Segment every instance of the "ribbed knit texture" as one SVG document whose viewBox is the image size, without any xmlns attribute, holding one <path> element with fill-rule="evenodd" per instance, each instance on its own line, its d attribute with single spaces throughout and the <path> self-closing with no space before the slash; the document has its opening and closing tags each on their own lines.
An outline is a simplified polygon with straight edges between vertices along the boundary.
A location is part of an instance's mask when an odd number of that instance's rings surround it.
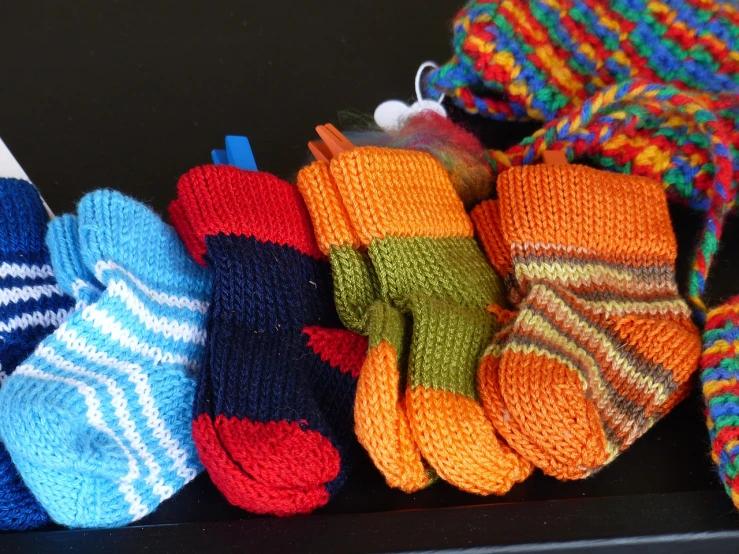
<svg viewBox="0 0 739 554">
<path fill-rule="evenodd" d="M 206 338 L 205 324 L 210 288 L 209 276 L 192 261 L 173 229 L 162 222 L 150 209 L 114 191 L 102 190 L 86 195 L 78 206 L 78 218 L 63 216 L 52 221 L 47 239 L 62 290 L 78 298 L 77 310 L 19 366 L 0 391 L 0 432 L 25 482 L 56 522 L 71 527 L 115 527 L 140 519 L 194 478 L 201 469 L 190 433 L 190 413 L 195 387 L 195 376 L 202 363 Z"/>
<path fill-rule="evenodd" d="M 734 1 L 726 0 L 471 0 L 454 18 L 453 60 L 428 75 L 429 89 L 436 95 L 445 94 L 466 110 L 501 119 L 521 119 L 526 117 L 550 121 L 578 106 L 599 89 L 634 78 L 644 79 L 654 83 L 671 83 L 681 88 L 717 93 L 739 89 L 739 9 Z M 480 94 L 486 87 L 491 93 Z"/>
<path fill-rule="evenodd" d="M 550 475 L 563 479 L 582 478 L 601 468 L 629 446 L 687 394 L 690 376 L 697 370 L 701 339 L 685 302 L 678 295 L 674 277 L 676 245 L 663 192 L 659 184 L 647 179 L 607 173 L 580 166 L 538 166 L 511 169 L 500 176 L 498 184 L 499 205 L 484 204 L 472 213 L 487 252 L 508 248 L 489 256 L 500 272 L 512 267 L 511 282 L 520 301 L 516 314 L 487 349 L 478 374 L 480 391 L 487 414 L 512 447 Z"/>
<path fill-rule="evenodd" d="M 38 193 L 31 183 L 19 179 L 0 178 L 0 386 L 42 339 L 54 330 L 67 316 L 73 305 L 72 299 L 64 295 L 56 281 L 44 240 L 48 217 Z M 49 523 L 49 517 L 24 484 L 4 447 L 0 443 L 0 530 L 26 530 Z"/>
<path fill-rule="evenodd" d="M 352 409 L 357 375 L 367 346 L 364 338 L 337 328 L 338 320 L 333 304 L 330 267 L 317 248 L 309 218 L 296 188 L 268 174 L 244 171 L 226 165 L 195 168 L 179 179 L 177 200 L 170 207 L 171 218 L 194 257 L 212 269 L 214 281 L 206 371 L 201 376 L 193 412 L 193 433 L 201 459 L 215 484 L 231 503 L 252 512 L 285 515 L 309 512 L 324 504 L 343 485 L 351 468 L 355 441 L 351 433 Z"/>
<path fill-rule="evenodd" d="M 428 484 L 429 478 L 422 464 L 423 457 L 442 478 L 464 490 L 480 494 L 501 494 L 528 475 L 532 466 L 499 440 L 476 398 L 475 375 L 478 357 L 493 331 L 493 321 L 484 308 L 502 297 L 500 283 L 485 261 L 472 236 L 472 226 L 446 172 L 434 158 L 426 153 L 368 147 L 350 150 L 335 157 L 328 167 L 318 162 L 301 171 L 298 182 L 312 216 L 320 245 L 331 257 L 337 288 L 337 304 L 353 306 L 358 298 L 370 304 L 355 305 L 361 330 L 369 335 L 370 351 L 360 376 L 355 407 L 355 429 L 359 439 L 390 485 L 410 492 Z M 355 255 L 356 265 L 372 266 L 364 272 L 354 269 L 347 278 L 346 249 L 367 250 L 368 260 Z"/>
<path fill-rule="evenodd" d="M 739 508 L 739 297 L 734 297 L 727 302 L 709 311 L 703 336 L 704 346 L 701 362 L 701 381 L 707 408 L 707 418 L 709 434 L 711 439 L 711 454 L 727 492 L 736 506 Z"/>
</svg>

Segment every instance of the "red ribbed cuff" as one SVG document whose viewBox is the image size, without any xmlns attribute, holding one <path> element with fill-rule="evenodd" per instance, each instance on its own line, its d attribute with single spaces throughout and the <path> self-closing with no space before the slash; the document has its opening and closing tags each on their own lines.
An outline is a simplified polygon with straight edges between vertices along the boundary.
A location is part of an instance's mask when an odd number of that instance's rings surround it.
<svg viewBox="0 0 739 554">
<path fill-rule="evenodd" d="M 253 237 L 260 241 L 288 246 L 317 259 L 323 257 L 317 245 L 308 213 L 297 188 L 268 173 L 246 171 L 227 165 L 194 167 L 180 178 L 177 187 L 179 196 L 170 206 L 170 218 L 195 260 L 204 265 L 203 257 L 207 250 L 204 237 L 221 233 Z"/>
</svg>

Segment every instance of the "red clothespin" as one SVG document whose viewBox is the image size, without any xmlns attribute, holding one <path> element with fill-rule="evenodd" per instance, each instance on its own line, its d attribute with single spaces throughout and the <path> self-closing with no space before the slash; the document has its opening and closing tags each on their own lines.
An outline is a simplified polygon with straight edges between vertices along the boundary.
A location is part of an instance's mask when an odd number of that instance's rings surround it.
<svg viewBox="0 0 739 554">
<path fill-rule="evenodd" d="M 547 165 L 568 165 L 568 161 L 566 157 L 564 152 L 557 150 L 545 150 L 542 155 L 543 163 Z"/>
<path fill-rule="evenodd" d="M 316 126 L 316 132 L 323 141 L 310 141 L 308 144 L 309 149 L 317 161 L 329 162 L 336 155 L 354 148 L 354 146 L 342 133 L 331 124 Z"/>
</svg>

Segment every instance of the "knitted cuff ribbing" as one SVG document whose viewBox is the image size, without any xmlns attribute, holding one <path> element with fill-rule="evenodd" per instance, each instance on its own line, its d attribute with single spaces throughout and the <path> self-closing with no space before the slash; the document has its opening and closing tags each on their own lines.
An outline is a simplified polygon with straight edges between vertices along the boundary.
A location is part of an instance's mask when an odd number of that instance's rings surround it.
<svg viewBox="0 0 739 554">
<path fill-rule="evenodd" d="M 322 257 L 312 233 L 310 219 L 297 189 L 281 180 L 267 173 L 244 171 L 228 165 L 195 167 L 181 177 L 178 183 L 178 209 L 170 210 L 170 217 L 177 228 L 184 216 L 191 227 L 184 237 L 188 242 L 187 246 L 195 260 L 202 264 L 206 250 L 205 237 L 221 233 L 253 237 L 262 242 L 268 242 L 291 247 L 302 253 L 317 259 Z"/>
<path fill-rule="evenodd" d="M 596 256 L 603 261 L 635 265 L 658 264 L 673 267 L 676 256 L 676 243 L 663 190 L 658 183 L 642 177 L 614 174 L 576 165 L 537 165 L 513 168 L 500 175 L 497 186 L 499 198 L 506 200 L 500 203 L 500 218 L 504 237 L 518 255 L 546 251 L 548 255 L 588 257 Z"/>
</svg>

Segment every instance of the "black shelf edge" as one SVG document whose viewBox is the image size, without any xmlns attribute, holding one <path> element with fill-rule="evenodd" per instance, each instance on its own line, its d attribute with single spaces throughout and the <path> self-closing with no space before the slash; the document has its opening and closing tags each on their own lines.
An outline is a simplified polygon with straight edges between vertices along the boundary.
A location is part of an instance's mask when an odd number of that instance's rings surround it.
<svg viewBox="0 0 739 554">
<path fill-rule="evenodd" d="M 136 552 L 176 553 L 183 554 L 216 550 L 223 554 L 241 552 L 289 552 L 299 554 L 341 552 L 363 553 L 438 552 L 460 552 L 479 553 L 555 551 L 614 552 L 626 549 L 630 552 L 688 552 L 697 550 L 732 551 L 739 549 L 739 517 L 723 491 L 695 492 L 495 504 L 467 507 L 344 515 L 318 515 L 289 518 L 255 518 L 226 522 L 139 526 L 110 530 L 68 530 L 0 535 L 0 552 L 104 552 L 108 554 Z"/>
</svg>

